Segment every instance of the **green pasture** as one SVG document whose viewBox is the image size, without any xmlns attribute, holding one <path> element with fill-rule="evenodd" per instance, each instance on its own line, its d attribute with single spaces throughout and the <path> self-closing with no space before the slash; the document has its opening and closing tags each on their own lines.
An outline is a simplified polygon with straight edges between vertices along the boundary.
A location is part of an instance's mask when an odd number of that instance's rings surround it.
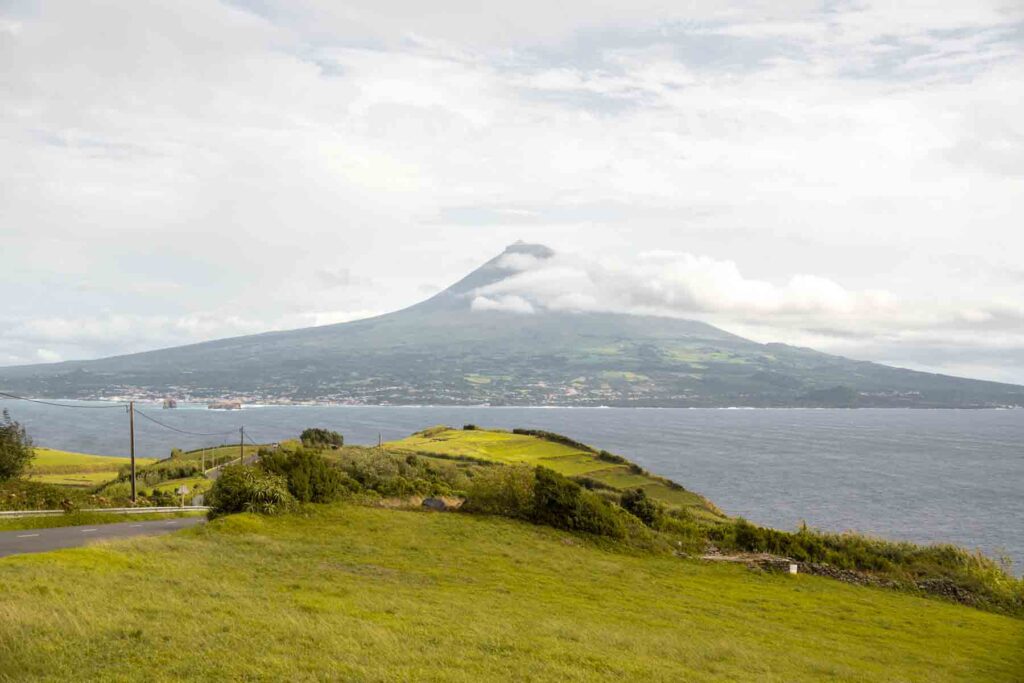
<svg viewBox="0 0 1024 683">
<path fill-rule="evenodd" d="M 130 458 L 90 454 L 37 447 L 34 449 L 35 455 L 30 467 L 29 478 L 35 481 L 57 485 L 84 488 L 94 487 L 116 478 L 121 467 L 130 464 Z M 153 463 L 156 459 L 136 457 L 137 468 Z"/>
<path fill-rule="evenodd" d="M 275 518 L 236 515 L 172 535 L 96 544 L 84 548 L 0 559 L 0 679 L 45 681 L 96 680 L 482 681 L 486 680 L 549 681 L 1015 681 L 1024 678 L 1024 621 L 951 604 L 801 575 L 791 576 L 599 547 L 575 535 L 500 518 L 393 510 L 339 504 Z"/>
</svg>

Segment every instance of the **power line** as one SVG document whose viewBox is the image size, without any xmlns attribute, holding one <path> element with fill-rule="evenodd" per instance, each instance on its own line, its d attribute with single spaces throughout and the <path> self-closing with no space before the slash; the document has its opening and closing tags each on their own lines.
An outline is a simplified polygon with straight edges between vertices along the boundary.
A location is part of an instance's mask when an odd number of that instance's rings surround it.
<svg viewBox="0 0 1024 683">
<path fill-rule="evenodd" d="M 106 405 L 74 405 L 52 402 L 20 396 L 3 392 L 0 392 L 0 396 L 8 398 L 26 401 L 39 404 L 65 408 L 86 409 L 99 409 L 122 408 L 128 404 L 121 403 Z"/>
<path fill-rule="evenodd" d="M 234 429 L 226 431 L 211 433 L 202 433 L 194 432 L 177 428 L 164 423 L 148 415 L 140 410 L 135 409 L 135 412 L 139 415 L 152 422 L 167 429 L 184 434 L 195 436 L 222 436 L 233 433 Z"/>
</svg>

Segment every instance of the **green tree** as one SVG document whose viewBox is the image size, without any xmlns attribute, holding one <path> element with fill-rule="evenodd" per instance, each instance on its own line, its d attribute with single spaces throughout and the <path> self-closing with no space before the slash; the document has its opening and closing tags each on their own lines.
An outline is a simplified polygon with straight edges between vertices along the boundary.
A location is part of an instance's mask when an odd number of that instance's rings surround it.
<svg viewBox="0 0 1024 683">
<path fill-rule="evenodd" d="M 32 460 L 35 456 L 32 441 L 21 424 L 11 419 L 9 412 L 5 409 L 0 420 L 0 481 L 16 478 L 23 474 Z"/>
<path fill-rule="evenodd" d="M 320 428 L 307 428 L 300 434 L 300 440 L 304 446 L 312 448 L 323 448 L 327 447 L 338 448 L 344 445 L 344 440 L 343 435 L 338 432 Z"/>
<path fill-rule="evenodd" d="M 637 488 L 623 492 L 621 498 L 621 503 L 623 508 L 644 522 L 647 526 L 652 527 L 656 524 L 661 514 L 661 510 L 657 502 L 649 498 L 643 489 Z"/>
<path fill-rule="evenodd" d="M 320 454 L 301 448 L 290 454 L 279 452 L 261 452 L 260 467 L 269 473 L 284 477 L 289 491 L 294 498 L 301 502 L 327 503 L 337 499 L 344 490 L 343 482 L 345 475 L 338 469 L 331 466 Z"/>
</svg>

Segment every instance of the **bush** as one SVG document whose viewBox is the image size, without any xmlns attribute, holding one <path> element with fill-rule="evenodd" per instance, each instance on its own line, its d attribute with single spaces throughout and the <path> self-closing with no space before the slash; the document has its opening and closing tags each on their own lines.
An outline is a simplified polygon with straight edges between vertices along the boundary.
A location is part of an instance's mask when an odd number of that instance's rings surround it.
<svg viewBox="0 0 1024 683">
<path fill-rule="evenodd" d="M 34 457 L 33 443 L 22 425 L 10 418 L 9 412 L 5 409 L 0 420 L 0 481 L 4 481 L 18 477 L 22 475 Z"/>
<path fill-rule="evenodd" d="M 201 462 L 197 460 L 186 460 L 179 457 L 160 461 L 143 467 L 138 467 L 136 471 L 137 481 L 141 482 L 148 486 L 153 486 L 167 480 L 199 476 L 203 474 Z M 130 481 L 130 465 L 123 465 L 118 472 L 118 481 Z"/>
<path fill-rule="evenodd" d="M 553 527 L 620 538 L 625 536 L 625 526 L 611 505 L 599 496 L 582 488 L 579 484 L 545 467 L 537 467 L 535 471 L 533 516 L 533 521 Z"/>
<path fill-rule="evenodd" d="M 471 512 L 500 515 L 515 518 L 528 519 L 532 517 L 534 498 L 534 473 L 531 467 L 524 465 L 517 466 L 495 466 L 484 468 L 475 475 L 468 486 L 466 500 L 461 509 Z"/>
<path fill-rule="evenodd" d="M 462 427 L 464 431 L 473 431 L 478 429 L 478 427 L 474 424 L 466 424 Z"/>
<path fill-rule="evenodd" d="M 597 458 L 603 461 L 619 464 L 629 464 L 628 460 L 622 456 L 611 453 L 606 450 L 602 450 L 597 453 Z"/>
<path fill-rule="evenodd" d="M 624 509 L 638 518 L 646 525 L 650 527 L 656 526 L 661 516 L 661 508 L 656 501 L 649 498 L 643 489 L 638 488 L 623 492 L 621 496 L 621 504 Z"/>
<path fill-rule="evenodd" d="M 300 438 L 303 445 L 309 448 L 341 448 L 344 444 L 344 440 L 343 435 L 338 432 L 320 428 L 307 428 L 301 433 Z"/>
<path fill-rule="evenodd" d="M 525 429 L 516 428 L 511 431 L 515 434 L 527 435 L 564 445 L 578 450 L 590 453 L 596 453 L 595 449 L 590 446 L 563 435 L 543 430 Z"/>
<path fill-rule="evenodd" d="M 268 473 L 258 468 L 239 465 L 223 467 L 209 494 L 210 518 L 238 512 L 254 512 L 264 514 L 274 514 L 285 511 L 292 501 L 285 479 L 278 475 Z"/>
<path fill-rule="evenodd" d="M 333 467 L 320 455 L 302 448 L 292 453 L 261 451 L 260 466 L 266 472 L 284 477 L 289 493 L 297 500 L 301 502 L 327 503 L 338 499 L 346 488 L 343 484 L 344 476 L 339 470 Z"/>
<path fill-rule="evenodd" d="M 465 490 L 469 482 L 466 472 L 454 464 L 439 463 L 432 459 L 421 458 L 413 454 L 397 454 L 377 449 L 365 449 L 351 448 L 339 452 L 339 467 L 347 477 L 345 485 L 352 490 L 376 491 L 384 496 L 392 497 L 418 495 L 452 495 Z"/>
</svg>

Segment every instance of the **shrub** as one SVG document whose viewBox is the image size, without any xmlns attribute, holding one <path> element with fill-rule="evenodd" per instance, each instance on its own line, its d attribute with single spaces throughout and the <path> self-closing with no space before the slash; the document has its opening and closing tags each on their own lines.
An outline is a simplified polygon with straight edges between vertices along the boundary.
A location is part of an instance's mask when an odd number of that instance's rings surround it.
<svg viewBox="0 0 1024 683">
<path fill-rule="evenodd" d="M 602 450 L 597 453 L 597 458 L 603 461 L 619 464 L 628 464 L 628 460 L 622 456 L 611 453 L 606 450 Z"/>
<path fill-rule="evenodd" d="M 33 443 L 21 424 L 11 419 L 9 413 L 5 408 L 0 419 L 0 481 L 4 481 L 18 477 L 22 475 L 34 457 Z"/>
<path fill-rule="evenodd" d="M 650 527 L 656 526 L 661 515 L 661 508 L 656 501 L 649 498 L 643 489 L 638 488 L 625 491 L 621 496 L 621 504 L 624 509 L 638 518 L 646 525 Z"/>
<path fill-rule="evenodd" d="M 515 434 L 527 435 L 564 445 L 579 450 L 590 453 L 596 453 L 592 447 L 563 435 L 543 430 L 527 429 L 522 429 L 518 428 L 511 431 Z"/>
<path fill-rule="evenodd" d="M 534 474 L 531 467 L 523 465 L 517 466 L 495 466 L 484 468 L 475 475 L 468 486 L 466 501 L 461 508 L 467 511 L 525 519 L 531 518 L 534 500 Z"/>
<path fill-rule="evenodd" d="M 338 465 L 346 476 L 345 485 L 352 490 L 375 491 L 385 496 L 430 495 L 448 495 L 465 490 L 469 482 L 466 472 L 455 464 L 439 463 L 432 459 L 419 457 L 413 454 L 397 454 L 373 448 L 351 448 L 339 452 Z"/>
<path fill-rule="evenodd" d="M 203 475 L 202 466 L 200 460 L 187 460 L 179 458 L 173 458 L 164 460 L 142 467 L 138 467 L 136 473 L 137 479 L 148 486 L 152 486 L 171 479 L 187 478 Z M 130 481 L 130 465 L 124 465 L 119 468 L 118 481 Z"/>
<path fill-rule="evenodd" d="M 572 480 L 589 490 L 596 491 L 613 491 L 618 492 L 618 489 L 611 485 L 597 479 L 583 475 L 576 475 L 571 477 Z M 616 502 L 618 502 L 618 497 L 616 494 Z"/>
<path fill-rule="evenodd" d="M 302 448 L 291 453 L 261 451 L 260 466 L 266 472 L 282 476 L 286 480 L 289 493 L 297 500 L 301 502 L 327 503 L 338 499 L 345 489 L 343 482 L 344 476 L 339 470 L 333 467 L 320 455 Z"/>
<path fill-rule="evenodd" d="M 309 448 L 339 448 L 344 445 L 344 440 L 343 435 L 338 432 L 320 428 L 307 428 L 301 433 L 300 438 L 303 445 Z"/>
<path fill-rule="evenodd" d="M 464 431 L 473 431 L 478 429 L 478 427 L 474 424 L 466 424 L 462 427 Z"/>
<path fill-rule="evenodd" d="M 625 536 L 625 526 L 622 520 L 617 516 L 613 507 L 599 496 L 582 488 L 579 484 L 545 467 L 537 467 L 535 471 L 533 517 L 534 522 L 554 527 L 620 538 Z"/>
<path fill-rule="evenodd" d="M 274 514 L 285 511 L 293 500 L 288 491 L 287 484 L 283 477 L 265 472 L 261 469 L 239 465 L 230 465 L 222 469 L 209 494 L 210 518 L 238 512 L 254 512 L 264 514 Z"/>
</svg>

